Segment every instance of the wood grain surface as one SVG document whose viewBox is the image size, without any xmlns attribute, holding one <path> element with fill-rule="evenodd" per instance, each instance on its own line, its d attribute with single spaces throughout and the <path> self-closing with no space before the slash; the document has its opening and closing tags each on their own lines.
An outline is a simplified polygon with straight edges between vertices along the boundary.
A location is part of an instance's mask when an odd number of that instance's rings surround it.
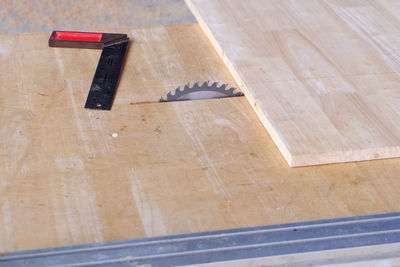
<svg viewBox="0 0 400 267">
<path fill-rule="evenodd" d="M 400 163 L 398 159 L 300 168 L 289 168 L 245 98 L 164 103 L 130 104 L 134 102 L 151 101 L 177 83 L 208 77 L 214 77 L 229 82 L 232 78 L 197 25 L 135 29 L 127 31 L 136 39 L 131 46 L 114 107 L 111 112 L 84 109 L 83 106 L 100 51 L 47 48 L 47 34 L 3 35 L 0 39 L 0 185 L 0 251 L 4 252 L 107 241 L 282 223 L 400 211 Z"/>
<path fill-rule="evenodd" d="M 243 91 L 290 166 L 298 166 L 388 158 L 400 156 L 400 76 L 400 32 L 398 15 L 400 11 L 400 2 L 395 0 L 374 1 L 352 0 L 327 0 L 293 1 L 257 0 L 245 2 L 238 0 L 187 0 L 188 4 Z"/>
</svg>

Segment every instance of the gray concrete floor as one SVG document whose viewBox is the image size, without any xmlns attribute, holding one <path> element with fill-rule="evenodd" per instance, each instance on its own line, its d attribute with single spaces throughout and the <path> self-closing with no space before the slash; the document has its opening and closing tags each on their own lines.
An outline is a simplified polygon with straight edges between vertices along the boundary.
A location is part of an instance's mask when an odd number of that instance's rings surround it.
<svg viewBox="0 0 400 267">
<path fill-rule="evenodd" d="M 184 0 L 0 0 L 0 34 L 39 32 L 49 32 L 55 29 L 64 30 L 69 30 L 92 31 L 98 29 L 106 29 L 147 26 L 195 23 L 196 21 L 184 2 Z"/>
</svg>

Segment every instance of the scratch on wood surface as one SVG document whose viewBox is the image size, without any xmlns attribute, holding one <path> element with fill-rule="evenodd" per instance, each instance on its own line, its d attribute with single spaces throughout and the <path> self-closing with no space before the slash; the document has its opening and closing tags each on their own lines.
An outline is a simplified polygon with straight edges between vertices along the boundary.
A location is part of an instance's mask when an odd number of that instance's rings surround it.
<svg viewBox="0 0 400 267">
<path fill-rule="evenodd" d="M 71 237 L 74 242 L 78 242 L 82 240 L 82 238 L 87 241 L 101 242 L 104 240 L 101 229 L 101 221 L 98 214 L 96 206 L 96 196 L 88 181 L 88 176 L 85 170 L 84 163 L 80 157 L 71 155 L 69 158 L 57 157 L 55 161 L 60 171 L 62 193 L 61 197 L 66 211 L 64 220 L 68 221 L 68 227 Z M 78 212 L 79 216 L 77 217 L 72 215 Z M 54 202 L 54 205 L 61 205 L 57 202 Z M 55 216 L 60 215 L 55 212 Z M 59 222 L 62 219 L 58 218 Z"/>
<path fill-rule="evenodd" d="M 11 214 L 11 212 L 8 199 L 7 197 L 2 197 L 2 202 L 0 202 L 0 214 L 1 212 L 0 221 L 0 252 L 10 251 L 14 250 L 14 240 L 13 236 L 14 232 Z M 5 196 L 4 189 L 3 191 L 4 187 L 5 186 L 1 185 L 0 190 L 1 196 Z"/>
<path fill-rule="evenodd" d="M 24 106 L 30 111 L 34 111 L 34 109 L 30 95 L 30 92 L 27 88 L 28 85 L 25 83 L 24 70 L 24 60 L 27 60 L 24 58 L 24 54 L 21 48 L 19 48 L 15 58 L 14 61 L 16 66 L 17 74 L 17 86 L 18 90 L 24 92 L 19 95 L 23 95 L 23 96 L 25 100 Z"/>
<path fill-rule="evenodd" d="M 91 127 L 95 134 L 96 138 L 96 144 L 98 144 L 100 148 L 102 153 L 115 152 L 116 150 L 111 141 L 110 136 L 110 132 L 107 131 L 104 126 L 102 122 L 103 121 L 99 119 L 96 114 L 92 112 L 88 112 L 88 117 Z"/>
<path fill-rule="evenodd" d="M 243 108 L 243 106 L 238 104 L 238 102 L 233 100 L 229 103 L 235 108 L 235 112 L 237 112 L 243 116 L 236 116 L 235 119 L 238 123 L 238 125 L 241 125 L 249 122 L 255 119 L 255 117 L 249 117 L 247 110 Z M 243 95 L 241 98 L 245 98 Z M 250 106 L 248 103 L 247 104 Z"/>
<path fill-rule="evenodd" d="M 7 157 L 4 157 L 5 166 L 5 172 L 11 175 L 15 175 L 19 170 L 22 160 L 27 152 L 27 149 L 30 143 L 24 132 L 25 121 L 28 119 L 28 115 L 21 113 L 11 114 L 12 119 L 10 127 L 5 128 L 1 127 L 1 135 L 5 144 L 6 144 Z"/>
<path fill-rule="evenodd" d="M 170 88 L 175 73 L 185 74 L 185 69 L 181 66 L 185 66 L 179 57 L 179 53 L 173 45 L 173 42 L 170 37 L 168 31 L 164 28 L 153 28 L 151 29 L 135 30 L 134 35 L 137 39 L 137 42 L 145 44 L 152 44 L 152 46 L 148 45 L 143 45 L 141 46 L 145 51 L 141 54 L 145 55 L 143 58 L 148 66 L 156 66 L 151 69 L 152 75 L 162 82 L 164 88 Z"/>
<path fill-rule="evenodd" d="M 77 106 L 75 102 L 75 99 L 73 98 L 74 94 L 70 81 L 66 80 L 66 87 L 68 91 L 68 95 L 70 96 L 74 116 L 77 128 L 85 149 L 86 153 L 90 154 L 92 157 L 94 153 L 91 150 L 88 143 L 88 138 L 83 128 L 83 123 L 80 118 L 79 115 Z M 61 53 L 60 53 L 59 49 L 53 49 L 57 63 L 63 77 L 67 77 L 65 71 L 65 69 Z"/>
<path fill-rule="evenodd" d="M 128 173 L 131 185 L 132 194 L 134 198 L 137 209 L 145 231 L 146 236 L 150 237 L 154 236 L 167 235 L 167 227 L 164 222 L 161 211 L 155 201 L 150 200 L 146 194 L 142 185 L 140 179 L 134 169 L 131 169 Z"/>
<path fill-rule="evenodd" d="M 185 131 L 192 141 L 192 144 L 195 148 L 200 149 L 203 155 L 202 157 L 198 157 L 198 160 L 203 168 L 208 167 L 205 171 L 207 178 L 211 184 L 215 193 L 225 198 L 230 198 L 231 195 L 224 185 L 219 176 L 218 172 L 215 168 L 213 160 L 209 157 L 208 153 L 201 140 L 197 133 L 201 127 L 191 126 L 199 123 L 199 121 L 195 119 L 195 114 L 184 105 L 174 105 L 175 111 Z"/>
<path fill-rule="evenodd" d="M 51 200 L 52 210 L 54 217 L 55 225 L 55 229 L 57 233 L 57 237 L 60 242 L 66 244 L 70 243 L 69 240 L 74 240 L 78 239 L 75 234 L 76 230 L 70 231 L 70 224 L 65 216 L 65 205 L 63 205 L 63 200 L 60 194 L 64 194 L 64 192 L 61 193 L 57 190 L 51 190 Z M 61 185 L 55 183 L 55 181 L 52 181 L 52 186 L 57 187 Z M 60 187 L 64 187 L 63 183 Z"/>
<path fill-rule="evenodd" d="M 250 183 L 256 187 L 260 188 L 261 186 L 253 177 L 253 172 L 251 169 L 252 173 L 249 173 L 248 170 L 248 166 L 243 166 L 241 169 L 245 175 L 244 175 L 250 182 Z M 270 205 L 267 205 L 265 200 L 263 199 L 263 195 L 261 195 L 257 193 L 256 195 L 257 199 L 262 206 L 266 215 L 267 215 L 271 213 L 271 209 Z"/>
</svg>

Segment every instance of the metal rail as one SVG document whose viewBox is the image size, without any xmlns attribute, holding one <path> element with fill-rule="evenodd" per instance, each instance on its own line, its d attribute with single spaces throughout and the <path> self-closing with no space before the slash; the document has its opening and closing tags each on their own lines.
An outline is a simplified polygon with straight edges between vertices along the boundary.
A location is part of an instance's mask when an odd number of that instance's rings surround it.
<svg viewBox="0 0 400 267">
<path fill-rule="evenodd" d="M 215 262 L 222 262 L 292 254 L 332 250 L 364 247 L 387 244 L 400 243 L 400 213 L 387 214 L 336 219 L 276 225 L 180 235 L 84 245 L 68 247 L 63 247 L 10 253 L 0 258 L 0 266 L 88 266 L 110 264 L 117 266 L 131 266 L 147 264 L 151 266 L 174 266 Z"/>
</svg>

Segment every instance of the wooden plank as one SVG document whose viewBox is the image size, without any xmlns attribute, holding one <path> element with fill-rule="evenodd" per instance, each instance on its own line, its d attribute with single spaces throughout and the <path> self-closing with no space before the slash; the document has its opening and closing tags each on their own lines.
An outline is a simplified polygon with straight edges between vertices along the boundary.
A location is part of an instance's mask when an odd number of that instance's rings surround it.
<svg viewBox="0 0 400 267">
<path fill-rule="evenodd" d="M 133 101 L 150 101 L 184 79 L 193 80 L 212 76 L 229 82 L 231 77 L 209 42 L 196 25 L 173 26 L 130 30 L 137 41 L 132 44 L 121 81 L 116 103 L 111 112 L 85 110 L 83 106 L 99 54 L 95 51 L 47 48 L 47 35 L 37 34 L 1 36 L 0 41 L 0 194 L 0 251 L 11 251 L 136 238 L 312 220 L 400 211 L 399 159 L 301 168 L 289 168 L 245 98 L 167 103 L 129 104 Z M 147 85 L 148 93 L 137 84 Z"/>
<path fill-rule="evenodd" d="M 299 166 L 387 158 L 400 156 L 400 109 L 398 104 L 400 100 L 400 31 L 397 15 L 400 11 L 399 1 L 387 0 L 382 1 L 340 0 L 283 1 L 269 0 L 257 0 L 246 2 L 238 0 L 185 0 L 189 6 L 243 91 L 262 122 L 290 166 Z"/>
</svg>

